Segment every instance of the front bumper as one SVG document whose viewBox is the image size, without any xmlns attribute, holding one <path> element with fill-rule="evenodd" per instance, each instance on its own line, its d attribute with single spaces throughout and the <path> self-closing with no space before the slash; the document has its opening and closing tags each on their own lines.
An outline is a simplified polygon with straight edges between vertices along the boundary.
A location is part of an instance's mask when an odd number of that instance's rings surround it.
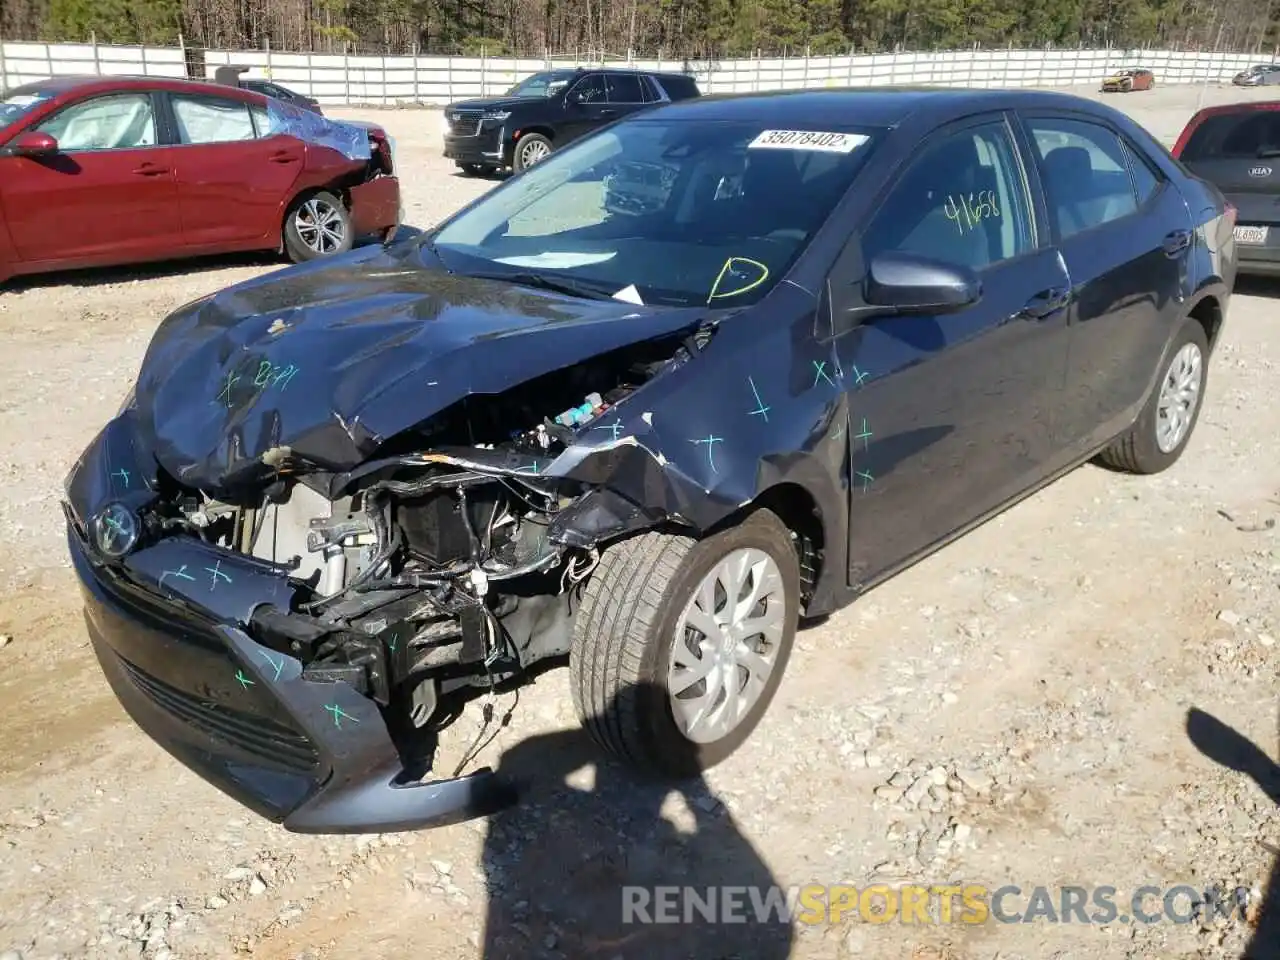
<svg viewBox="0 0 1280 960">
<path fill-rule="evenodd" d="M 303 678 L 301 661 L 255 642 L 245 630 L 255 608 L 265 603 L 287 609 L 294 589 L 280 569 L 188 537 L 168 539 L 129 555 L 120 566 L 101 564 L 69 516 L 68 546 L 83 592 L 86 624 L 96 655 L 115 694 L 134 721 L 173 756 L 215 786 L 264 817 L 298 833 L 387 832 L 445 825 L 489 814 L 515 801 L 512 792 L 487 769 L 461 778 L 430 782 L 406 781 L 400 757 L 378 706 L 342 681 L 320 682 Z"/>
<path fill-rule="evenodd" d="M 444 157 L 460 164 L 474 164 L 497 167 L 508 166 L 511 162 L 511 149 L 506 137 L 504 126 L 499 122 L 481 121 L 463 128 L 464 132 L 449 132 L 444 135 Z"/>
<path fill-rule="evenodd" d="M 370 234 L 393 234 L 401 220 L 401 192 L 398 178 L 394 176 L 381 176 L 349 188 L 351 214 L 355 236 L 362 236 Z"/>
</svg>

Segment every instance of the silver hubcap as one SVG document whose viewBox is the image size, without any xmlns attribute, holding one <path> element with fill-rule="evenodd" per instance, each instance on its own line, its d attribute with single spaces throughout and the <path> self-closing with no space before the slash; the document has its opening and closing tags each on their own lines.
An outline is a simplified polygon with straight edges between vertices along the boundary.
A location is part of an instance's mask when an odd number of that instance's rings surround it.
<svg viewBox="0 0 1280 960">
<path fill-rule="evenodd" d="M 542 160 L 549 154 L 550 150 L 548 146 L 545 142 L 538 140 L 525 142 L 521 149 L 522 166 L 527 167 L 532 165 Z"/>
<path fill-rule="evenodd" d="M 312 198 L 304 203 L 295 214 L 295 225 L 300 239 L 311 250 L 320 254 L 329 254 L 339 249 L 345 237 L 346 228 L 341 214 L 328 202 L 317 198 Z"/>
<path fill-rule="evenodd" d="M 783 583 L 778 565 L 766 552 L 753 548 L 741 548 L 730 553 L 713 568 L 701 582 L 677 622 L 668 675 L 668 690 L 674 718 L 681 732 L 691 741 L 705 744 L 721 740 L 736 728 L 759 700 L 777 663 L 787 614 Z"/>
<path fill-rule="evenodd" d="M 1203 358 L 1200 348 L 1195 343 L 1188 343 L 1181 348 L 1174 358 L 1162 381 L 1158 403 L 1156 426 L 1156 438 L 1159 449 L 1164 453 L 1170 453 L 1182 443 L 1190 428 L 1200 396 Z"/>
</svg>

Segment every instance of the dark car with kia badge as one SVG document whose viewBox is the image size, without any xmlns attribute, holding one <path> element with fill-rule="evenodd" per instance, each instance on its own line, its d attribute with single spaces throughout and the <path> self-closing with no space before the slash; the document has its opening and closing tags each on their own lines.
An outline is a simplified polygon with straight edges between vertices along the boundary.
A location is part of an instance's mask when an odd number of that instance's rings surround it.
<svg viewBox="0 0 1280 960">
<path fill-rule="evenodd" d="M 179 308 L 159 325 L 126 402 L 82 454 L 66 481 L 66 536 L 95 653 L 115 693 L 137 723 L 179 760 L 252 809 L 296 832 L 412 830 L 481 815 L 515 799 L 510 785 L 487 769 L 434 770 L 431 747 L 467 698 L 527 682 L 536 665 L 566 660 L 575 711 L 601 748 L 651 776 L 684 779 L 729 757 L 747 740 L 780 689 L 800 620 L 830 614 L 1090 459 L 1139 475 L 1160 473 L 1181 458 L 1195 429 L 1235 278 L 1232 220 L 1218 190 L 1188 173 L 1139 125 L 1099 102 L 1045 92 L 934 89 L 805 91 L 689 99 L 639 112 L 548 156 L 422 235 L 257 277 Z"/>
<path fill-rule="evenodd" d="M 1216 185 L 1236 212 L 1234 238 L 1238 252 L 1240 273 L 1248 275 L 1280 276 L 1280 101 L 1260 101 L 1204 108 L 1191 118 L 1177 140 L 1173 153 L 1190 172 Z"/>
</svg>

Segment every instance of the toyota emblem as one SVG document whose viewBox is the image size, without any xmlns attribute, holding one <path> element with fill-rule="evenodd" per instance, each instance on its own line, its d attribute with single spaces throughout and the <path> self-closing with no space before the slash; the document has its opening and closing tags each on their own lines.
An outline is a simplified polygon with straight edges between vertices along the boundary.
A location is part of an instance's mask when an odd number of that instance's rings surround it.
<svg viewBox="0 0 1280 960">
<path fill-rule="evenodd" d="M 132 511 L 118 501 L 107 505 L 92 521 L 92 531 L 95 544 L 101 553 L 110 559 L 118 559 L 130 551 L 137 542 L 139 532 L 137 519 Z"/>
<path fill-rule="evenodd" d="M 1258 178 L 1271 176 L 1272 168 L 1268 166 L 1255 166 L 1249 170 L 1250 176 Z"/>
</svg>

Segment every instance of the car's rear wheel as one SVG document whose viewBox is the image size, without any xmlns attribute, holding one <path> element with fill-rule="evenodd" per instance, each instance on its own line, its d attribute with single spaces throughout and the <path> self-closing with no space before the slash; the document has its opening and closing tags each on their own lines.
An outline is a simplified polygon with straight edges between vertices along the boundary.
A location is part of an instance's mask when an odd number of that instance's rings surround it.
<svg viewBox="0 0 1280 960">
<path fill-rule="evenodd" d="M 553 148 L 550 140 L 541 134 L 529 133 L 521 137 L 515 147 L 513 168 L 517 173 L 543 160 L 551 154 Z"/>
<path fill-rule="evenodd" d="M 335 255 L 350 250 L 353 244 L 352 227 L 349 213 L 340 198 L 325 190 L 300 196 L 291 206 L 286 216 L 284 229 L 286 253 L 295 264 Z"/>
<path fill-rule="evenodd" d="M 1194 318 L 1187 317 L 1162 362 L 1161 376 L 1136 422 L 1101 454 L 1103 462 L 1115 468 L 1138 474 L 1154 474 L 1169 468 L 1182 455 L 1198 421 L 1207 382 L 1208 343 L 1204 327 Z"/>
<path fill-rule="evenodd" d="M 800 581 L 797 554 L 789 531 L 772 511 L 759 510 L 741 524 L 700 541 L 683 536 L 650 531 L 607 547 L 585 590 L 576 619 L 570 661 L 573 696 L 579 717 L 593 738 L 609 752 L 642 771 L 663 776 L 687 777 L 723 761 L 747 739 L 774 697 L 790 655 L 800 608 Z"/>
</svg>

